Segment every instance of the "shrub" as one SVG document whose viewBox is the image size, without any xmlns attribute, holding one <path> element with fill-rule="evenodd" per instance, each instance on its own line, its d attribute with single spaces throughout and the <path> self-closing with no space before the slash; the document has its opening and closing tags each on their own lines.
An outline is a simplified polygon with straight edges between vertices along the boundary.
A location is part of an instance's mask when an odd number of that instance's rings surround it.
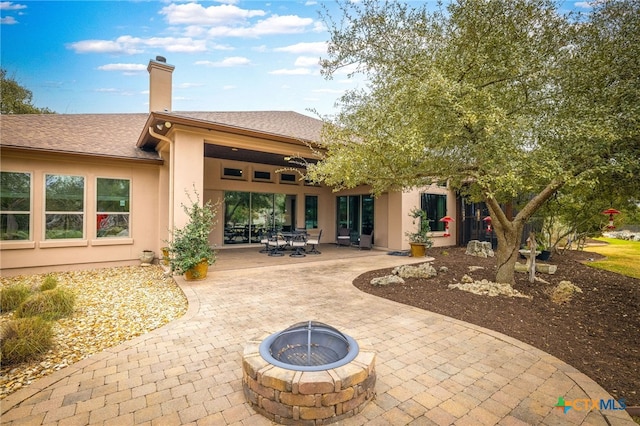
<svg viewBox="0 0 640 426">
<path fill-rule="evenodd" d="M 63 289 L 54 289 L 35 294 L 30 297 L 21 304 L 15 312 L 15 316 L 19 318 L 38 316 L 46 320 L 53 320 L 72 315 L 75 303 L 75 295 L 72 293 Z"/>
<path fill-rule="evenodd" d="M 3 324 L 0 333 L 1 340 L 0 349 L 1 359 L 3 365 L 14 364 L 26 361 L 49 350 L 52 345 L 53 337 L 52 324 L 39 317 L 32 317 L 13 320 Z"/>
<path fill-rule="evenodd" d="M 0 291 L 0 308 L 3 312 L 7 312 L 11 311 L 15 309 L 28 298 L 31 293 L 30 288 L 23 284 L 15 284 L 8 287 L 3 288 Z"/>
<path fill-rule="evenodd" d="M 52 290 L 56 288 L 58 284 L 58 280 L 56 276 L 51 274 L 47 274 L 49 275 L 46 275 L 40 287 L 40 290 L 43 291 Z"/>
</svg>

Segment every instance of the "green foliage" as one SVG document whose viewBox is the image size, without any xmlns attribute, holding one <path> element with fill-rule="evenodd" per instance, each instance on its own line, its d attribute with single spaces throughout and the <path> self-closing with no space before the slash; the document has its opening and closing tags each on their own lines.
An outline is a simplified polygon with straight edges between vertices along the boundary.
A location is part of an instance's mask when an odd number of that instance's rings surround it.
<svg viewBox="0 0 640 426">
<path fill-rule="evenodd" d="M 308 179 L 341 189 L 369 185 L 374 194 L 425 186 L 437 180 L 448 180 L 451 187 L 472 200 L 485 202 L 490 210 L 498 241 L 498 282 L 513 282 L 513 252 L 517 249 L 524 223 L 562 187 L 585 187 L 596 193 L 601 182 L 622 182 L 620 192 L 638 198 L 640 169 L 640 83 L 634 70 L 640 69 L 639 32 L 640 1 L 632 0 L 596 2 L 592 13 L 583 17 L 563 14 L 551 0 L 458 0 L 432 10 L 431 2 L 417 3 L 367 1 L 357 2 L 342 1 L 343 19 L 337 23 L 325 16 L 331 35 L 328 58 L 322 61 L 323 74 L 328 77 L 345 67 L 357 64 L 356 70 L 368 78 L 369 88 L 347 92 L 340 100 L 341 111 L 334 117 L 326 117 L 320 146 L 325 150 L 320 162 L 308 166 Z M 519 197 L 524 198 L 514 218 L 508 218 L 501 208 Z"/>
<path fill-rule="evenodd" d="M 0 110 L 0 114 L 49 114 L 54 112 L 47 108 L 39 108 L 32 105 L 32 92 L 22 86 L 13 78 L 8 78 L 5 69 L 0 69 L 0 95 L 1 93 Z"/>
<path fill-rule="evenodd" d="M 22 303 L 16 310 L 14 314 L 16 318 L 21 318 L 37 316 L 47 320 L 54 320 L 69 316 L 73 313 L 75 302 L 75 295 L 67 290 L 61 289 L 54 289 L 34 294 Z"/>
<path fill-rule="evenodd" d="M 414 232 L 406 232 L 405 236 L 406 235 L 410 242 L 416 243 L 420 243 L 425 244 L 427 248 L 431 247 L 433 243 L 432 239 L 430 235 L 431 231 L 429 224 L 429 220 L 425 211 L 417 208 L 413 208 L 409 214 L 413 219 L 413 224 L 417 226 L 416 231 Z"/>
<path fill-rule="evenodd" d="M 0 332 L 1 340 L 0 348 L 2 364 L 5 365 L 15 364 L 26 361 L 49 350 L 52 344 L 53 334 L 51 323 L 39 317 L 32 317 L 13 320 L 3 324 Z"/>
<path fill-rule="evenodd" d="M 182 206 L 189 219 L 188 223 L 182 228 L 175 229 L 173 232 L 173 237 L 171 241 L 167 241 L 169 250 L 169 262 L 172 270 L 177 273 L 181 274 L 194 267 L 205 259 L 210 266 L 215 260 L 215 253 L 209 241 L 209 235 L 216 223 L 217 207 L 212 204 L 209 199 L 202 207 L 199 195 L 196 191 L 194 201 L 188 193 L 186 193 L 191 204 L 188 206 L 184 204 Z"/>
<path fill-rule="evenodd" d="M 7 312 L 11 311 L 15 309 L 23 302 L 28 298 L 31 293 L 30 287 L 20 283 L 19 284 L 15 284 L 8 287 L 5 287 L 0 290 L 0 308 L 2 312 Z"/>
<path fill-rule="evenodd" d="M 58 284 L 58 280 L 56 276 L 51 274 L 47 274 L 49 275 L 46 275 L 40 287 L 40 291 L 43 291 L 52 290 L 56 288 Z"/>
</svg>

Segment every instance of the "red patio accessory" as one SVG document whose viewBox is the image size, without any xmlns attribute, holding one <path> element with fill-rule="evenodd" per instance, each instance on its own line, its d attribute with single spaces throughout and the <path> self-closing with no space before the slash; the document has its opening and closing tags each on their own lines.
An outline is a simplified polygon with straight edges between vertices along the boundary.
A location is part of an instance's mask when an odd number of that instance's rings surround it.
<svg viewBox="0 0 640 426">
<path fill-rule="evenodd" d="M 450 222 L 454 222 L 454 219 L 449 216 L 446 216 L 442 218 L 438 221 L 446 223 L 445 224 L 445 232 L 443 235 L 444 237 L 448 237 L 452 234 L 449 233 L 449 224 Z"/>
<path fill-rule="evenodd" d="M 609 224 L 607 225 L 607 229 L 615 229 L 614 222 L 614 215 L 619 214 L 621 213 L 618 210 L 611 208 L 608 209 L 602 212 L 602 214 L 609 215 Z"/>
</svg>

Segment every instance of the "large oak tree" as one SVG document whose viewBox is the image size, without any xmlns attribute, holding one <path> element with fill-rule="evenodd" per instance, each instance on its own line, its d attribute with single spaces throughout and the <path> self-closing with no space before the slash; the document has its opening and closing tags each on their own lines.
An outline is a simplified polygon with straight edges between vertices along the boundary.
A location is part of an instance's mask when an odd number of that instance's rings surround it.
<svg viewBox="0 0 640 426">
<path fill-rule="evenodd" d="M 432 10 L 429 1 L 415 7 L 404 3 L 365 0 L 361 3 L 341 2 L 342 18 L 336 21 L 327 13 L 323 14 L 331 34 L 327 59 L 322 60 L 323 72 L 329 79 L 342 68 L 366 75 L 368 87 L 347 92 L 339 101 L 340 113 L 326 118 L 320 145 L 325 151 L 318 165 L 308 165 L 309 178 L 343 189 L 368 184 L 374 194 L 422 186 L 435 180 L 448 179 L 453 188 L 475 200 L 484 200 L 490 211 L 498 241 L 496 281 L 512 283 L 523 228 L 528 219 L 561 188 L 587 184 L 595 187 L 599 178 L 616 173 L 629 173 L 638 151 L 638 67 L 628 70 L 616 62 L 637 63 L 638 53 L 637 30 L 630 26 L 640 13 L 637 0 L 598 3 L 593 13 L 586 17 L 561 14 L 553 2 L 545 0 L 459 0 Z M 502 207 L 516 199 L 525 199 L 514 217 L 508 217 Z M 606 70 L 594 69 L 604 63 Z M 616 46 L 616 57 L 610 54 Z"/>
</svg>

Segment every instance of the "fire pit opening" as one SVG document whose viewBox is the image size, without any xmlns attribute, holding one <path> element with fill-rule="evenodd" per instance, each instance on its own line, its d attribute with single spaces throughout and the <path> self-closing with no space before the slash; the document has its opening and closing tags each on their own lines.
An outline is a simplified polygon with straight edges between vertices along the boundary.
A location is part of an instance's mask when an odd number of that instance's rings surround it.
<svg viewBox="0 0 640 426">
<path fill-rule="evenodd" d="M 248 342 L 243 353 L 243 390 L 248 403 L 259 413 L 278 424 L 323 425 L 337 422 L 360 413 L 368 402 L 375 396 L 376 373 L 375 368 L 375 352 L 366 346 L 361 347 L 349 336 L 324 323 L 313 321 L 306 321 L 292 326 L 275 334 L 256 337 Z"/>
<path fill-rule="evenodd" d="M 358 354 L 359 349 L 356 341 L 351 337 L 324 323 L 311 321 L 296 324 L 280 332 L 273 334 L 263 341 L 259 350 L 264 359 L 273 364 L 283 368 L 299 371 L 322 371 L 344 365 L 352 361 Z"/>
</svg>

